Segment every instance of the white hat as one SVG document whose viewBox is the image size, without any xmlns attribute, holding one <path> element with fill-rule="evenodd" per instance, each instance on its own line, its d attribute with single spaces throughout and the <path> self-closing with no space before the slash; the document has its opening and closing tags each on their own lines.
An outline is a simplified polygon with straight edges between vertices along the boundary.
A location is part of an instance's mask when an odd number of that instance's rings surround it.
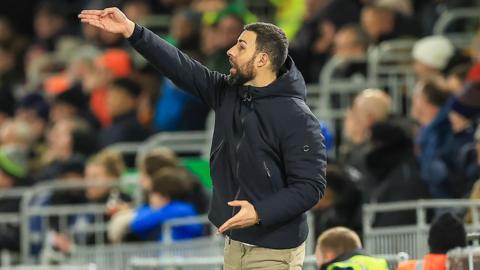
<svg viewBox="0 0 480 270">
<path fill-rule="evenodd" d="M 452 44 L 448 39 L 440 35 L 435 36 L 431 36 L 423 38 L 417 41 L 414 45 L 412 55 L 415 60 L 422 63 L 430 66 L 437 69 L 443 70 L 447 66 L 448 62 L 453 55 L 455 50 Z"/>
</svg>

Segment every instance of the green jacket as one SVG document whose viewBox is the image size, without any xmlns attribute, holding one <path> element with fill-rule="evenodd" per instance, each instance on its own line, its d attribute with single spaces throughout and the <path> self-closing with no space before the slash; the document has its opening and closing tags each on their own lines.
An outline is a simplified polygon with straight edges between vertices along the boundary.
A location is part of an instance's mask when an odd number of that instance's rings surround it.
<svg viewBox="0 0 480 270">
<path fill-rule="evenodd" d="M 362 255 L 356 255 L 346 260 L 333 263 L 329 265 L 326 269 L 329 270 L 389 270 L 387 260 L 378 258 Z"/>
</svg>

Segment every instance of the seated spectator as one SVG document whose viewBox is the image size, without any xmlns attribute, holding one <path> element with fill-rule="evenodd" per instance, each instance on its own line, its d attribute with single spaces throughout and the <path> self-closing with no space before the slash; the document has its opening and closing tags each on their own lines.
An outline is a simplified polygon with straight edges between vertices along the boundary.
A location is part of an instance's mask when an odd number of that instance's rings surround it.
<svg viewBox="0 0 480 270">
<path fill-rule="evenodd" d="M 329 180 L 324 196 L 322 198 L 312 209 L 314 220 L 315 238 L 319 236 L 321 232 L 336 226 L 345 226 L 359 233 L 361 232 L 361 215 L 362 195 L 357 183 L 353 182 L 341 166 L 330 161 L 327 165 L 327 173 Z"/>
<path fill-rule="evenodd" d="M 54 179 L 58 172 L 61 162 L 69 159 L 75 156 L 79 156 L 85 158 L 89 157 L 92 153 L 96 152 L 96 141 L 91 132 L 88 124 L 80 119 L 64 119 L 66 120 L 61 120 L 54 124 L 47 134 L 47 139 L 46 148 L 36 166 L 37 170 L 32 177 L 36 182 Z"/>
<path fill-rule="evenodd" d="M 383 41 L 405 37 L 415 37 L 419 35 L 419 29 L 414 20 L 395 11 L 391 8 L 387 6 L 373 5 L 367 5 L 362 9 L 360 21 L 362 26 L 369 35 L 372 43 L 377 44 Z"/>
<path fill-rule="evenodd" d="M 181 164 L 180 161 L 172 150 L 164 147 L 160 147 L 148 152 L 146 155 L 138 165 L 140 174 L 140 183 L 144 191 L 147 192 L 151 191 L 152 185 L 152 178 L 156 173 L 164 168 L 175 168 L 180 172 L 187 174 L 186 177 L 191 182 L 192 188 L 185 198 L 186 201 L 193 204 L 199 214 L 203 214 L 207 212 L 209 200 L 205 189 L 199 180 L 184 169 L 180 168 Z"/>
<path fill-rule="evenodd" d="M 137 102 L 141 92 L 140 86 L 135 82 L 129 79 L 122 78 L 114 81 L 112 83 L 108 89 L 107 96 L 107 108 L 112 118 L 112 124 L 109 126 L 101 130 L 98 136 L 98 142 L 101 147 L 105 147 L 112 144 L 120 142 L 140 142 L 147 138 L 148 132 L 141 126 L 137 117 Z"/>
<path fill-rule="evenodd" d="M 30 151 L 34 140 L 32 127 L 27 122 L 16 119 L 11 120 L 7 120 L 3 125 L 0 125 L 0 149 L 6 153 L 10 153 L 16 156 L 17 158 L 16 162 L 20 164 L 25 167 L 28 167 L 28 163 Z"/>
<path fill-rule="evenodd" d="M 119 153 L 108 150 L 104 150 L 88 160 L 85 170 L 85 178 L 87 183 L 114 183 L 120 181 L 121 178 L 126 169 L 122 156 Z M 85 195 L 88 201 L 92 203 L 102 203 L 109 204 L 108 215 L 113 215 L 117 209 L 121 204 L 131 202 L 131 197 L 121 192 L 117 186 L 88 186 L 85 191 Z"/>
<path fill-rule="evenodd" d="M 156 173 L 152 178 L 152 189 L 148 195 L 148 205 L 142 207 L 136 210 L 135 215 L 130 224 L 130 229 L 132 233 L 144 240 L 155 240 L 162 241 L 162 224 L 170 219 L 184 217 L 194 216 L 198 214 L 193 205 L 184 201 L 186 194 L 190 192 L 192 182 L 176 169 L 170 168 L 166 168 Z M 172 239 L 179 240 L 193 238 L 201 235 L 203 231 L 203 226 L 199 225 L 174 226 L 172 233 Z"/>
<path fill-rule="evenodd" d="M 358 181 L 364 171 L 365 166 L 364 162 L 366 151 L 368 147 L 368 143 L 370 128 L 374 123 L 384 120 L 390 114 L 392 105 L 391 98 L 384 91 L 377 89 L 366 89 L 357 95 L 351 107 L 347 112 L 344 123 L 345 138 L 348 140 L 347 144 L 343 145 L 341 151 L 341 161 L 347 166 L 347 170 L 353 170 L 352 172 L 356 177 Z"/>
<path fill-rule="evenodd" d="M 335 227 L 325 231 L 318 237 L 316 247 L 315 255 L 318 269 L 323 270 L 338 270 L 351 269 L 374 270 L 389 270 L 386 259 L 381 259 L 366 255 L 365 251 L 362 250 L 362 245 L 359 236 L 353 231 L 344 227 Z"/>
<path fill-rule="evenodd" d="M 396 270 L 428 270 L 432 269 L 439 270 L 445 270 L 446 268 L 447 255 L 446 254 L 448 251 L 457 247 L 465 247 L 467 243 L 466 236 L 466 231 L 462 221 L 457 218 L 454 214 L 447 212 L 437 217 L 432 223 L 429 230 L 428 239 L 429 253 L 421 260 L 411 260 L 400 263 Z"/>
<path fill-rule="evenodd" d="M 441 149 L 438 158 L 433 161 L 429 167 L 431 176 L 436 179 L 437 184 L 447 198 L 462 198 L 468 195 L 472 187 L 474 182 L 479 176 L 478 168 L 473 147 L 474 137 L 476 125 L 475 118 L 480 114 L 480 82 L 467 83 L 461 94 L 453 97 L 450 103 L 451 108 L 448 116 L 452 127 L 452 132 Z"/>
<path fill-rule="evenodd" d="M 435 76 L 442 76 L 442 73 L 449 63 L 449 60 L 455 55 L 455 49 L 450 41 L 445 36 L 430 36 L 418 40 L 415 44 L 412 51 L 412 56 L 414 60 L 414 68 L 416 76 L 420 80 L 425 80 Z"/>
<path fill-rule="evenodd" d="M 382 203 L 414 200 L 424 198 L 428 198 L 428 191 L 420 176 L 420 170 L 414 154 L 412 129 L 414 125 L 405 119 L 392 117 L 376 124 L 371 127 L 370 144 L 370 149 L 367 153 L 366 158 L 366 173 L 364 189 L 364 201 L 368 203 Z M 416 215 L 415 211 L 399 211 L 397 212 L 385 212 L 377 214 L 375 218 L 374 226 L 390 226 L 397 225 L 414 224 L 416 220 Z"/>
<path fill-rule="evenodd" d="M 12 188 L 27 185 L 27 178 L 26 180 L 27 172 L 26 167 L 16 163 L 14 155 L 1 151 L 0 152 L 0 191 L 6 191 Z M 19 251 L 20 247 L 20 227 L 16 224 L 2 223 L 0 225 L 0 249 L 4 249 L 12 251 Z M 20 208 L 20 198 L 2 198 L 0 201 L 0 213 L 18 213 Z"/>
<path fill-rule="evenodd" d="M 342 68 L 338 70 L 335 76 L 347 78 L 352 76 L 359 75 L 366 77 L 367 73 L 367 68 L 366 61 L 357 62 L 365 58 L 370 42 L 368 34 L 358 25 L 354 24 L 350 24 L 342 27 L 335 36 L 334 43 L 334 57 L 345 61 L 345 62 Z"/>
<path fill-rule="evenodd" d="M 438 82 L 434 80 L 428 80 L 427 82 L 418 82 L 412 98 L 412 110 L 411 112 L 413 119 L 419 123 L 421 128 L 417 136 L 416 142 L 417 154 L 420 163 L 421 175 L 422 179 L 427 185 L 431 196 L 435 198 L 440 198 L 445 195 L 437 184 L 436 179 L 430 174 L 432 161 L 439 157 L 441 148 L 452 133 L 450 123 L 448 117 L 448 113 L 450 110 L 450 106 L 447 102 L 451 94 Z"/>
</svg>

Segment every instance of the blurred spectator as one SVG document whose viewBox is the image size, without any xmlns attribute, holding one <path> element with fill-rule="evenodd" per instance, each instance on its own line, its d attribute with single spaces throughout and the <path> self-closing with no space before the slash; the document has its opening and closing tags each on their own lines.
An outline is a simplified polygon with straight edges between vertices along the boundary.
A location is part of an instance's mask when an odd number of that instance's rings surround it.
<svg viewBox="0 0 480 270">
<path fill-rule="evenodd" d="M 151 150 L 146 154 L 138 164 L 140 185 L 144 191 L 149 192 L 152 188 L 152 182 L 151 177 L 157 172 L 164 168 L 168 168 L 177 167 L 179 163 L 178 159 L 174 152 L 170 149 L 166 147 L 160 147 Z"/>
<path fill-rule="evenodd" d="M 434 76 L 440 76 L 448 64 L 455 52 L 455 50 L 451 42 L 446 38 L 442 36 L 430 36 L 421 39 L 415 43 L 412 53 L 414 61 L 414 67 L 415 73 L 418 79 L 427 79 Z"/>
<path fill-rule="evenodd" d="M 83 119 L 87 121 L 91 127 L 95 128 L 99 128 L 99 123 L 98 121 L 91 112 L 88 103 L 88 98 L 83 92 L 79 84 L 74 86 L 61 93 L 57 94 L 53 99 L 51 104 L 50 119 L 52 123 L 54 123 L 63 119 L 74 118 L 79 118 Z"/>
<path fill-rule="evenodd" d="M 323 270 L 359 269 L 368 270 L 389 270 L 387 260 L 368 256 L 363 249 L 360 237 L 353 231 L 344 227 L 335 227 L 325 231 L 318 237 L 315 251 L 316 261 L 318 269 Z"/>
<path fill-rule="evenodd" d="M 13 49 L 5 45 L 0 45 L 0 125 L 4 119 L 13 116 L 15 105 L 14 92 L 15 88 L 22 78 L 21 74 L 17 68 L 17 59 Z"/>
<path fill-rule="evenodd" d="M 412 134 L 413 124 L 405 119 L 392 117 L 374 124 L 371 128 L 370 148 L 366 156 L 366 167 L 367 171 L 364 188 L 364 201 L 368 203 L 383 203 L 414 200 L 424 198 L 428 198 L 428 191 L 420 176 L 420 169 L 418 163 L 415 158 L 414 151 L 413 135 Z M 411 224 L 415 224 L 416 220 L 416 215 L 415 211 L 401 211 L 392 213 L 384 212 L 380 213 L 375 216 L 374 226 L 390 226 Z"/>
<path fill-rule="evenodd" d="M 468 7 L 474 5 L 474 1 L 470 0 L 444 0 L 440 1 L 436 0 L 415 0 L 414 2 L 415 17 L 418 18 L 419 25 L 422 31 L 422 35 L 431 35 L 433 32 L 434 26 L 437 21 L 441 15 L 443 13 L 456 8 Z M 460 19 L 459 22 L 453 24 L 447 31 L 456 31 L 458 32 L 464 30 L 465 26 Z"/>
<path fill-rule="evenodd" d="M 56 122 L 48 132 L 46 146 L 47 146 L 41 157 L 34 166 L 37 170 L 34 176 L 34 181 L 41 181 L 53 179 L 57 174 L 62 161 L 68 160 L 77 155 L 86 158 L 97 151 L 96 142 L 90 129 L 87 123 L 79 119 L 66 119 Z"/>
<path fill-rule="evenodd" d="M 156 173 L 164 168 L 177 168 L 179 173 L 187 174 L 186 178 L 193 183 L 191 183 L 192 189 L 186 196 L 184 200 L 193 204 L 199 214 L 207 213 L 209 200 L 205 190 L 200 181 L 194 176 L 189 173 L 184 169 L 180 170 L 181 163 L 175 154 L 171 149 L 163 147 L 150 150 L 139 164 L 140 180 L 140 184 L 145 192 L 151 191 L 152 187 L 152 178 Z"/>
<path fill-rule="evenodd" d="M 368 149 L 368 142 L 370 129 L 373 124 L 380 121 L 385 120 L 391 111 L 392 102 L 390 97 L 384 91 L 377 89 L 366 89 L 357 95 L 351 107 L 347 112 L 344 122 L 344 132 L 345 138 L 349 141 L 344 145 L 342 145 L 341 153 L 341 161 L 346 165 L 348 170 L 352 170 L 357 179 L 361 176 L 365 169 L 365 165 L 364 163 L 366 152 Z"/>
<path fill-rule="evenodd" d="M 119 182 L 126 169 L 122 156 L 118 153 L 109 150 L 105 150 L 88 159 L 85 171 L 85 178 L 87 183 L 112 183 Z M 110 186 L 91 186 L 86 188 L 85 195 L 89 202 L 96 203 L 103 203 L 108 204 L 109 209 L 107 215 L 110 216 L 114 214 L 118 211 L 117 207 L 125 207 L 124 204 L 130 202 L 131 198 L 127 195 L 121 192 L 117 186 Z"/>
<path fill-rule="evenodd" d="M 327 173 L 329 182 L 324 195 L 320 201 L 311 209 L 314 217 L 315 230 L 314 233 L 316 239 L 323 231 L 336 226 L 345 226 L 361 234 L 361 213 L 362 195 L 357 183 L 353 182 L 341 166 L 330 161 L 327 167 Z"/>
<path fill-rule="evenodd" d="M 415 37 L 419 35 L 419 30 L 414 20 L 395 11 L 388 7 L 377 5 L 367 5 L 362 9 L 361 18 L 361 22 L 362 26 L 369 35 L 374 44 L 378 44 L 383 41 L 405 37 Z"/>
<path fill-rule="evenodd" d="M 474 141 L 475 126 L 476 124 L 474 118 L 480 114 L 480 82 L 468 83 L 461 94 L 452 98 L 448 115 L 452 128 L 452 132 L 439 151 L 439 156 L 430 163 L 425 169 L 428 169 L 431 179 L 435 179 L 438 191 L 445 197 L 450 198 L 462 198 L 467 196 L 471 189 L 475 180 L 479 177 L 477 163 L 475 159 L 474 150 L 471 145 Z"/>
<path fill-rule="evenodd" d="M 157 240 L 162 241 L 162 224 L 168 220 L 174 218 L 194 216 L 198 214 L 192 204 L 186 203 L 183 199 L 187 193 L 191 190 L 191 182 L 186 178 L 186 174 L 179 173 L 176 169 L 170 168 L 166 168 L 156 173 L 152 178 L 152 189 L 149 193 L 148 198 L 149 204 L 136 210 L 136 214 L 130 224 L 130 231 L 144 240 Z M 198 224 L 173 227 L 172 238 L 175 240 L 188 239 L 196 237 L 201 235 L 203 230 L 202 226 Z"/>
<path fill-rule="evenodd" d="M 121 78 L 112 82 L 107 91 L 107 108 L 108 112 L 112 117 L 112 124 L 106 128 L 102 129 L 98 135 L 98 142 L 101 147 L 105 147 L 112 144 L 120 142 L 140 142 L 147 138 L 148 133 L 139 123 L 136 112 L 138 103 L 138 98 L 141 93 L 141 89 L 139 85 L 131 79 Z"/>
<path fill-rule="evenodd" d="M 369 36 L 359 25 L 353 24 L 348 25 L 344 26 L 339 30 L 335 36 L 334 45 L 334 52 L 333 56 L 343 61 L 342 65 L 337 69 L 334 75 L 336 77 L 349 78 L 353 76 L 358 76 L 367 77 L 367 66 L 365 58 L 370 44 Z"/>
<path fill-rule="evenodd" d="M 127 0 L 123 5 L 122 10 L 127 17 L 131 20 L 135 22 L 140 22 L 142 19 L 151 14 L 152 11 L 148 0 Z"/>
<path fill-rule="evenodd" d="M 443 270 L 447 269 L 446 266 L 447 258 L 446 254 L 448 251 L 457 247 L 465 247 L 467 243 L 466 236 L 466 231 L 462 221 L 456 216 L 450 212 L 446 212 L 435 219 L 432 223 L 429 230 L 428 239 L 429 253 L 421 260 L 411 260 L 400 263 L 397 270 L 405 270 L 428 269 Z"/>
<path fill-rule="evenodd" d="M 107 89 L 115 78 L 124 78 L 128 76 L 132 73 L 132 65 L 130 57 L 126 51 L 118 49 L 108 49 L 96 59 L 95 68 L 91 69 L 84 77 L 82 84 L 83 90 L 90 95 L 90 106 L 92 111 L 102 125 L 104 127 L 110 125 L 112 118 L 107 108 Z"/>
<path fill-rule="evenodd" d="M 358 25 L 354 24 L 350 24 L 340 28 L 335 37 L 334 44 L 334 55 L 337 57 L 347 59 L 364 57 L 370 44 L 370 40 L 368 34 Z"/>
<path fill-rule="evenodd" d="M 271 3 L 276 6 L 275 23 L 278 26 L 284 31 L 288 39 L 288 40 L 292 40 L 301 26 L 306 12 L 307 5 L 308 0 L 270 0 Z"/>
<path fill-rule="evenodd" d="M 436 198 L 444 196 L 437 186 L 437 179 L 431 175 L 431 169 L 432 161 L 439 157 L 442 145 L 443 147 L 447 140 L 452 133 L 451 126 L 448 117 L 450 106 L 447 101 L 451 95 L 438 80 L 433 79 L 428 81 L 420 81 L 417 85 L 412 98 L 412 109 L 411 113 L 413 118 L 420 124 L 421 128 L 416 141 L 418 149 L 417 154 L 419 158 L 422 178 L 427 184 L 431 195 Z"/>
<path fill-rule="evenodd" d="M 25 167 L 15 162 L 15 158 L 1 150 L 0 153 L 0 191 L 6 191 L 15 187 L 22 186 L 28 184 L 25 178 L 27 175 L 27 171 Z M 0 223 L 0 248 L 12 251 L 19 251 L 20 235 L 18 224 L 10 223 Z M 19 212 L 20 206 L 20 198 L 2 198 L 0 201 L 0 212 L 5 213 L 15 213 Z"/>
<path fill-rule="evenodd" d="M 456 95 L 460 94 L 462 90 L 467 79 L 467 76 L 469 71 L 471 67 L 471 63 L 464 63 L 455 66 L 450 70 L 446 78 L 446 80 L 448 87 L 449 91 L 454 95 Z"/>
<path fill-rule="evenodd" d="M 7 151 L 17 150 L 23 152 L 28 153 L 30 147 L 33 140 L 33 134 L 31 126 L 26 122 L 22 120 L 18 119 L 7 120 L 3 125 L 0 126 L 0 146 L 2 150 Z"/>
<path fill-rule="evenodd" d="M 343 26 L 350 23 L 358 22 L 361 6 L 359 1 L 355 0 L 338 0 L 334 1 L 307 1 L 307 11 L 303 24 L 293 40 L 291 42 L 289 51 L 297 66 L 301 71 L 307 83 L 318 82 L 321 69 L 330 56 L 336 32 Z"/>
</svg>

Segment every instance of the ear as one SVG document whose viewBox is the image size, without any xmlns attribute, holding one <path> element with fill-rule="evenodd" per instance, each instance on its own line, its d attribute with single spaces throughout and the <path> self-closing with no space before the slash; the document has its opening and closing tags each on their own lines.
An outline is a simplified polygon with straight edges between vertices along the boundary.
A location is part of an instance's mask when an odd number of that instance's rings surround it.
<svg viewBox="0 0 480 270">
<path fill-rule="evenodd" d="M 270 61 L 268 54 L 264 53 L 258 53 L 257 57 L 257 61 L 256 66 L 259 68 L 263 67 L 268 65 Z"/>
</svg>

